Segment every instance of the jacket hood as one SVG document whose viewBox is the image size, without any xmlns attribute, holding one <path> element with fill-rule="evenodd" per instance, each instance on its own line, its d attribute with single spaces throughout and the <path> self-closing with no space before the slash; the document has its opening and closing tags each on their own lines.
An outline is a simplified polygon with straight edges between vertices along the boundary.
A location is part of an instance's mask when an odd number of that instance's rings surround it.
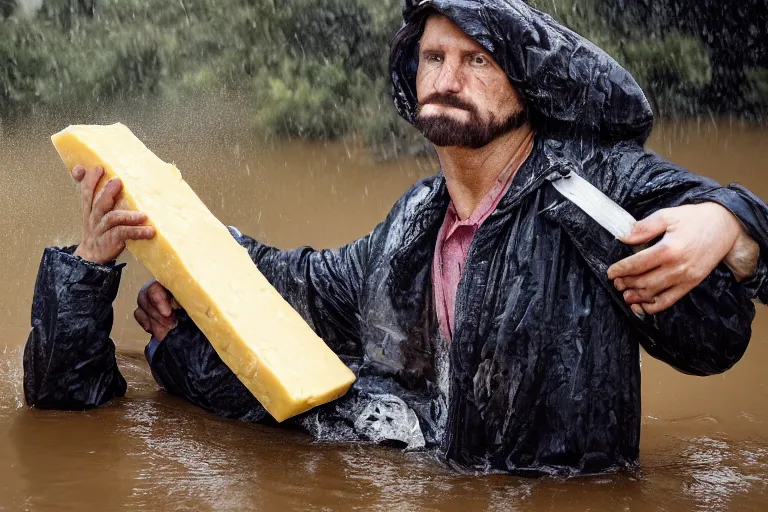
<svg viewBox="0 0 768 512">
<path fill-rule="evenodd" d="M 524 97 L 531 117 L 548 131 L 565 132 L 587 129 L 607 140 L 634 140 L 644 143 L 653 127 L 653 114 L 648 101 L 640 87 L 631 74 L 605 52 L 589 41 L 557 22 L 550 16 L 530 7 L 521 0 L 405 0 L 403 11 L 403 24 L 393 39 L 390 56 L 390 67 L 394 101 L 400 115 L 412 124 L 417 106 L 415 78 L 418 64 L 418 44 L 428 14 L 436 12 L 446 16 L 489 52 L 507 75 L 511 83 Z"/>
</svg>

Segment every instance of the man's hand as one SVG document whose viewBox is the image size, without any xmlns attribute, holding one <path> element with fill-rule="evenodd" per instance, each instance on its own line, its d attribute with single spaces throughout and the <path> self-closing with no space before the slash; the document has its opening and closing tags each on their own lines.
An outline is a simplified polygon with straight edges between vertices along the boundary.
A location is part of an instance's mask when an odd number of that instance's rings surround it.
<svg viewBox="0 0 768 512">
<path fill-rule="evenodd" d="M 138 307 L 134 312 L 134 316 L 136 320 L 146 332 L 150 333 L 157 341 L 162 341 L 168 333 L 177 325 L 177 320 L 172 310 L 179 309 L 179 305 L 169 292 L 160 283 L 153 279 L 141 288 L 137 301 Z"/>
<path fill-rule="evenodd" d="M 696 205 L 687 205 L 658 211 L 636 224 L 631 234 L 620 240 L 628 245 L 640 245 L 664 234 L 662 239 L 653 246 L 614 264 L 608 270 L 608 275 L 634 312 L 654 314 L 669 308 L 699 284 L 724 260 L 732 268 L 736 277 L 742 279 L 754 273 L 757 257 L 750 258 L 757 246 L 744 230 L 737 218 L 722 206 L 715 203 L 704 203 Z"/>
<path fill-rule="evenodd" d="M 98 196 L 94 197 L 97 184 L 104 174 L 103 168 L 99 167 L 93 170 L 87 170 L 78 165 L 73 169 L 72 176 L 80 184 L 83 214 L 83 239 L 74 254 L 86 260 L 101 264 L 114 260 L 124 249 L 126 240 L 136 240 L 151 239 L 155 233 L 153 227 L 141 225 L 146 221 L 146 214 L 139 212 L 115 209 L 117 198 L 122 189 L 122 182 L 116 178 L 108 181 Z"/>
</svg>

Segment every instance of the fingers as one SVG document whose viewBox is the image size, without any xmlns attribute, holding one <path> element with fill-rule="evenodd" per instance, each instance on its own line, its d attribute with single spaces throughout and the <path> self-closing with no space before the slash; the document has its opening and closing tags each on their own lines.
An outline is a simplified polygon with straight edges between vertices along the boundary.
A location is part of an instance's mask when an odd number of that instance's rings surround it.
<svg viewBox="0 0 768 512">
<path fill-rule="evenodd" d="M 81 188 L 81 193 L 83 208 L 85 215 L 90 216 L 92 208 L 93 200 L 96 187 L 104 172 L 103 168 L 99 166 L 92 171 L 84 171 L 84 177 L 80 180 Z"/>
<path fill-rule="evenodd" d="M 155 279 L 152 279 L 141 288 L 138 294 L 137 299 L 137 304 L 139 308 L 148 311 L 151 306 L 149 299 L 149 290 L 156 285 L 161 286 Z"/>
<path fill-rule="evenodd" d="M 175 318 L 172 318 L 170 322 L 168 322 L 161 324 L 156 322 L 152 322 L 152 334 L 155 339 L 162 342 L 169 332 L 174 329 L 177 325 Z"/>
<path fill-rule="evenodd" d="M 660 210 L 635 224 L 631 233 L 619 239 L 627 245 L 639 245 L 650 241 L 656 237 L 665 233 L 671 222 L 667 214 L 667 210 Z"/>
<path fill-rule="evenodd" d="M 177 322 L 175 318 L 165 318 L 162 322 L 154 321 L 145 311 L 138 307 L 134 312 L 134 317 L 144 331 L 150 334 L 159 341 L 162 341 L 171 330 L 177 326 Z"/>
<path fill-rule="evenodd" d="M 671 306 L 674 302 L 668 304 L 660 301 L 676 295 L 666 293 L 672 290 L 686 290 L 684 294 L 675 298 L 675 302 L 696 285 L 696 281 L 688 279 L 684 267 L 679 266 L 675 267 L 663 266 L 639 276 L 633 276 L 618 278 L 614 281 L 614 285 L 622 294 L 625 302 L 632 306 L 641 306 L 640 308 L 632 307 L 633 311 L 638 312 L 654 313 L 666 309 Z"/>
<path fill-rule="evenodd" d="M 642 305 L 645 311 L 650 314 L 655 314 L 664 311 L 673 305 L 690 291 L 692 288 L 685 285 L 678 285 L 666 291 L 657 297 L 655 302 L 652 304 Z"/>
<path fill-rule="evenodd" d="M 157 323 L 162 324 L 174 319 L 174 317 L 169 315 L 167 316 L 162 313 L 160 308 L 154 302 L 150 301 L 146 296 L 144 302 L 140 301 L 139 308 L 143 310 L 152 321 Z"/>
<path fill-rule="evenodd" d="M 106 232 L 113 228 L 121 225 L 130 226 L 138 226 L 142 224 L 147 220 L 147 216 L 143 212 L 139 212 L 126 210 L 113 210 L 106 213 L 102 219 L 102 225 L 101 223 L 102 232 Z"/>
<path fill-rule="evenodd" d="M 113 243 L 116 245 L 123 244 L 128 240 L 147 240 L 153 238 L 155 233 L 154 227 L 150 226 L 141 226 L 119 225 L 109 230 L 109 235 L 113 237 Z"/>
<path fill-rule="evenodd" d="M 657 296 L 654 303 L 650 303 L 636 304 L 632 305 L 632 310 L 638 312 L 641 310 L 649 314 L 657 314 L 669 308 L 691 291 L 692 288 L 687 285 L 678 285 L 662 293 L 661 295 Z M 641 308 L 639 310 L 635 308 Z"/>
<path fill-rule="evenodd" d="M 627 289 L 623 294 L 624 301 L 628 304 L 643 304 L 645 303 L 652 304 L 656 302 L 658 294 L 649 290 L 643 289 Z"/>
<path fill-rule="evenodd" d="M 155 281 L 147 290 L 147 296 L 148 304 L 152 306 L 161 316 L 157 317 L 150 311 L 150 315 L 156 320 L 161 322 L 165 321 L 164 317 L 170 317 L 172 314 L 172 310 L 168 291 L 159 283 Z"/>
<path fill-rule="evenodd" d="M 660 266 L 663 262 L 662 258 L 665 254 L 666 248 L 663 240 L 651 247 L 626 258 L 612 265 L 608 270 L 608 278 L 612 280 L 630 276 L 637 276 L 650 271 Z"/>
<path fill-rule="evenodd" d="M 149 315 L 141 308 L 136 308 L 134 312 L 134 317 L 137 322 L 142 328 L 146 332 L 151 334 L 151 323 Z"/>
<path fill-rule="evenodd" d="M 738 236 L 738 222 L 730 213 L 724 214 L 721 206 L 705 203 L 698 205 L 688 205 L 662 210 L 637 223 L 630 235 L 621 240 L 634 245 L 644 243 L 663 234 L 661 241 L 654 246 L 618 262 L 608 269 L 608 277 L 614 281 L 614 285 L 623 295 L 625 302 L 631 305 L 633 311 L 654 314 L 666 310 L 688 293 L 712 272 L 733 247 Z"/>
<path fill-rule="evenodd" d="M 110 179 L 98 195 L 93 203 L 92 212 L 96 217 L 96 222 L 98 222 L 105 214 L 113 209 L 115 205 L 117 196 L 122 191 L 122 183 L 118 178 Z"/>
<path fill-rule="evenodd" d="M 73 169 L 71 174 L 74 179 L 79 183 L 83 178 L 84 177 L 86 172 L 84 167 L 81 165 L 76 165 Z"/>
<path fill-rule="evenodd" d="M 616 279 L 613 285 L 621 292 L 632 289 L 639 291 L 642 298 L 652 298 L 678 283 L 686 277 L 683 266 L 672 267 L 665 265 L 639 276 L 629 276 Z"/>
</svg>

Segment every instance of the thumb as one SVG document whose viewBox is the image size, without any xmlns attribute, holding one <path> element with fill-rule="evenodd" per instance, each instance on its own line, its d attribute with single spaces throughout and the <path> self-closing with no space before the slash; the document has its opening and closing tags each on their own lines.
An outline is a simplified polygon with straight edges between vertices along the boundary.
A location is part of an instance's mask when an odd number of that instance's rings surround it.
<svg viewBox="0 0 768 512">
<path fill-rule="evenodd" d="M 618 239 L 622 242 L 628 245 L 637 245 L 646 243 L 660 235 L 664 234 L 669 227 L 670 223 L 665 210 L 659 210 L 646 218 L 635 223 L 631 232 L 627 235 Z"/>
</svg>

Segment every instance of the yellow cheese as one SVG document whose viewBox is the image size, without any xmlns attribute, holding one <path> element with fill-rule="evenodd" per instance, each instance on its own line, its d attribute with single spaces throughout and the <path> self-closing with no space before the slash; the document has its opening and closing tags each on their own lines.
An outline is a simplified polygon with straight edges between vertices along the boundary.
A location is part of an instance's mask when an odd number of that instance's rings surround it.
<svg viewBox="0 0 768 512">
<path fill-rule="evenodd" d="M 281 421 L 342 396 L 356 379 L 353 374 L 270 284 L 223 224 L 217 220 L 183 179 L 178 169 L 158 158 L 123 124 L 70 126 L 52 137 L 53 144 L 70 172 L 78 163 L 90 169 L 102 164 L 106 172 L 100 187 L 110 178 L 117 177 L 124 183 L 119 207 L 144 212 L 156 231 L 155 238 L 147 241 L 128 241 L 127 248 L 173 295 L 209 340 L 223 361 L 275 419 Z"/>
</svg>

